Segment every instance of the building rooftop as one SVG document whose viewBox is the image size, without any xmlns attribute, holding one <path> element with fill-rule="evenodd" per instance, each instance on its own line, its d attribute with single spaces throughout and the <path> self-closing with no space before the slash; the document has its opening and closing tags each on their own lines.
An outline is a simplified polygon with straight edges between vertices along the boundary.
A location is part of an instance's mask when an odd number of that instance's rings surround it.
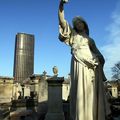
<svg viewBox="0 0 120 120">
<path fill-rule="evenodd" d="M 4 76 L 0 76 L 0 79 L 14 79 L 14 77 Z"/>
</svg>

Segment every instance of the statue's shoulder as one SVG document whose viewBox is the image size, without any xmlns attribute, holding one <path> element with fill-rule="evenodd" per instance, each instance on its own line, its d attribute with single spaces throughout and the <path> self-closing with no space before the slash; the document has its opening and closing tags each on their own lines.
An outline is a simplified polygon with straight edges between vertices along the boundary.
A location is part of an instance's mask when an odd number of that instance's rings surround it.
<svg viewBox="0 0 120 120">
<path fill-rule="evenodd" d="M 95 43 L 94 39 L 89 37 L 89 41 L 91 42 L 89 42 L 91 47 L 96 46 Z"/>
<path fill-rule="evenodd" d="M 92 42 L 94 42 L 94 39 L 90 37 L 89 36 L 89 40 Z"/>
<path fill-rule="evenodd" d="M 93 38 L 89 37 L 90 42 L 91 44 L 95 44 L 95 42 Z"/>
</svg>

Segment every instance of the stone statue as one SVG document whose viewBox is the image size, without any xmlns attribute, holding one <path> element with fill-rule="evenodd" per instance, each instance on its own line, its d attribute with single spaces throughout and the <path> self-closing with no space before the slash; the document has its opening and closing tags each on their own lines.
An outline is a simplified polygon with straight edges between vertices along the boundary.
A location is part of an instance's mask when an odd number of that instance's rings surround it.
<svg viewBox="0 0 120 120">
<path fill-rule="evenodd" d="M 103 55 L 100 52 L 96 46 L 94 41 L 89 35 L 89 29 L 88 25 L 84 19 L 82 17 L 78 16 L 74 18 L 73 19 L 73 27 L 70 26 L 64 17 L 64 3 L 66 3 L 62 0 L 60 2 L 58 15 L 59 19 L 59 40 L 63 42 L 71 47 L 71 52 L 72 56 L 71 63 L 71 81 L 70 100 L 70 120 L 105 120 L 105 117 L 107 114 L 105 110 L 104 88 L 104 84 L 103 83 L 106 79 L 103 71 L 103 67 L 105 62 Z"/>
</svg>

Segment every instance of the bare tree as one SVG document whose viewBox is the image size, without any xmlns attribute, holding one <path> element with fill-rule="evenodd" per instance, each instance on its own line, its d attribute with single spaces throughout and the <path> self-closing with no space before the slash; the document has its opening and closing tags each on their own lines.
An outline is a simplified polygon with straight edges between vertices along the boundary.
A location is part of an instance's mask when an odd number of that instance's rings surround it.
<svg viewBox="0 0 120 120">
<path fill-rule="evenodd" d="M 111 68 L 112 72 L 112 79 L 118 80 L 119 78 L 120 80 L 120 61 L 118 62 Z"/>
</svg>

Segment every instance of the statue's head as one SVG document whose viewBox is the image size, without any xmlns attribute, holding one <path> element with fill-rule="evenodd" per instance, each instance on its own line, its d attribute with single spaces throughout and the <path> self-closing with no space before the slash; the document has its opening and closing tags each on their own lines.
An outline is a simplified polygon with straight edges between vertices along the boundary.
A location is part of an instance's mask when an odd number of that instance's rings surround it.
<svg viewBox="0 0 120 120">
<path fill-rule="evenodd" d="M 78 16 L 76 16 L 75 18 L 74 16 L 72 23 L 73 21 L 73 26 L 76 31 L 85 31 L 88 36 L 89 34 L 89 30 L 88 26 L 86 22 L 82 17 Z"/>
</svg>

